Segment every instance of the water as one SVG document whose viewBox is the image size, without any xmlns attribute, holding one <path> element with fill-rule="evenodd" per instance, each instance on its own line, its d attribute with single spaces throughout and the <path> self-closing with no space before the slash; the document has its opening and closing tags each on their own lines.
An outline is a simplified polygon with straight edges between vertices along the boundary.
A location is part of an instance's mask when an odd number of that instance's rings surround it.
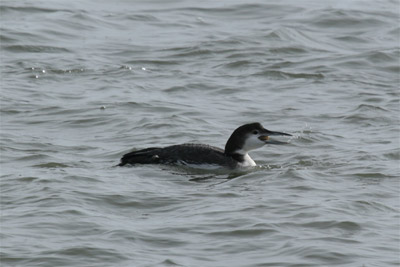
<svg viewBox="0 0 400 267">
<path fill-rule="evenodd" d="M 287 1 L 271 2 L 243 1 L 78 1 L 1 1 L 1 266 L 400 266 L 399 167 L 400 151 L 399 120 L 399 40 L 399 1 Z M 223 147 L 229 135 L 237 126 L 258 120 L 268 129 L 294 134 L 289 145 L 265 147 L 250 154 L 259 166 L 253 169 L 233 172 L 196 170 L 188 168 L 154 166 L 114 167 L 122 155 L 130 150 L 188 142 L 198 142 Z"/>
</svg>

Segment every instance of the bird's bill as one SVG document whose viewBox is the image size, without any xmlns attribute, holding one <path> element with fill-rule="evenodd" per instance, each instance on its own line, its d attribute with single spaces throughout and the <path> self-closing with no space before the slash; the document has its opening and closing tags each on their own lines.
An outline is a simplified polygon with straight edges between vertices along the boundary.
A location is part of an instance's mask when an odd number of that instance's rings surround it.
<svg viewBox="0 0 400 267">
<path fill-rule="evenodd" d="M 277 132 L 266 130 L 259 138 L 260 140 L 265 142 L 267 144 L 278 144 L 276 145 L 288 144 L 287 142 L 283 142 L 275 140 L 271 140 L 270 136 L 292 136 L 292 135 L 285 133 L 281 132 Z"/>
</svg>

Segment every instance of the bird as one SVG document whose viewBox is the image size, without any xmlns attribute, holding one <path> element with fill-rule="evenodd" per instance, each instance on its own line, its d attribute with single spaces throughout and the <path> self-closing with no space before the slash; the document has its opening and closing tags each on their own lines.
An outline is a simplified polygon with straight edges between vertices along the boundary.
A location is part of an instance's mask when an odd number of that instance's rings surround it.
<svg viewBox="0 0 400 267">
<path fill-rule="evenodd" d="M 127 164 L 133 165 L 138 164 L 153 164 L 176 165 L 184 165 L 192 167 L 196 167 L 207 166 L 211 168 L 224 168 L 233 169 L 251 167 L 256 165 L 255 161 L 249 156 L 248 152 L 252 150 L 257 149 L 267 144 L 287 144 L 286 142 L 282 142 L 275 140 L 271 140 L 270 136 L 292 136 L 286 133 L 267 130 L 259 122 L 255 122 L 243 125 L 234 130 L 227 142 L 224 149 L 208 145 L 202 144 L 187 143 L 178 145 L 174 145 L 163 147 L 152 147 L 130 152 L 122 156 L 120 163 L 116 166 L 124 166 Z"/>
</svg>

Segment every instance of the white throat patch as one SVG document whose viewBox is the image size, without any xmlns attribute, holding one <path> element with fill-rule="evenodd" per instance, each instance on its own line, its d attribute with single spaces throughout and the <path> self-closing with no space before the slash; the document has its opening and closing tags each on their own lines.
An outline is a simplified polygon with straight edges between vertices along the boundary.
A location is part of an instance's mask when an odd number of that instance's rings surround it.
<svg viewBox="0 0 400 267">
<path fill-rule="evenodd" d="M 252 167 L 256 166 L 256 164 L 252 158 L 246 153 L 244 156 L 244 161 L 239 163 L 239 166 L 242 167 Z"/>
<path fill-rule="evenodd" d="M 257 149 L 265 145 L 265 142 L 261 140 L 258 137 L 260 136 L 256 135 L 250 135 L 245 141 L 245 142 L 242 148 L 239 153 L 243 155 L 248 153 L 248 152 L 252 150 Z"/>
</svg>

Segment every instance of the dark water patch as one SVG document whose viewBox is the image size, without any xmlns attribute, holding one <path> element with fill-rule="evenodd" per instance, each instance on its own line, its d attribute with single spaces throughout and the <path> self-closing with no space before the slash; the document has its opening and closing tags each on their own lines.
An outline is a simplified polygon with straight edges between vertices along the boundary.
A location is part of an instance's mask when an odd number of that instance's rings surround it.
<svg viewBox="0 0 400 267">
<path fill-rule="evenodd" d="M 94 115 L 90 117 L 92 118 L 83 117 L 75 119 L 68 119 L 63 121 L 64 126 L 65 125 L 69 125 L 70 127 L 77 128 L 87 128 L 94 127 L 99 125 L 103 125 L 107 124 L 112 121 L 112 119 L 103 117 L 100 117 L 96 115 Z M 42 122 L 37 122 L 40 123 Z"/>
<path fill-rule="evenodd" d="M 91 199 L 94 201 L 100 201 L 109 206 L 130 209 L 136 209 L 149 210 L 151 209 L 156 210 L 162 208 L 166 211 L 168 209 L 174 209 L 182 202 L 178 199 L 180 198 L 176 199 L 171 198 L 147 194 L 137 196 L 133 199 L 122 195 L 115 194 L 113 195 L 98 195 Z M 184 201 L 184 198 L 181 200 Z"/>
<path fill-rule="evenodd" d="M 57 194 L 49 192 L 52 190 L 49 186 L 51 186 L 49 182 L 46 184 L 41 184 L 34 187 L 28 189 L 23 191 L 28 195 L 23 196 L 19 196 L 11 199 L 12 198 L 6 199 L 2 199 L 2 203 L 7 206 L 11 207 L 13 203 L 17 203 L 22 206 L 28 205 L 36 207 L 51 207 L 58 206 L 62 203 L 65 203 L 66 198 L 61 197 Z M 21 217 L 37 215 L 42 215 L 47 212 L 40 213 L 33 211 L 22 210 L 19 214 Z M 36 197 L 34 193 L 39 193 Z M 15 213 L 16 212 L 14 207 L 13 209 Z"/>
<path fill-rule="evenodd" d="M 195 174 L 188 172 L 190 173 L 184 172 L 180 172 L 182 173 L 175 173 L 181 175 L 188 176 L 190 177 L 189 181 L 191 182 L 202 183 L 213 183 L 213 184 L 217 181 L 218 181 L 217 184 L 226 182 L 229 180 L 239 177 L 240 176 L 232 175 L 211 174 Z"/>
<path fill-rule="evenodd" d="M 118 240 L 122 239 L 130 242 L 134 242 L 137 240 L 137 236 L 139 236 L 134 232 L 136 231 L 120 229 L 115 229 L 117 230 L 112 230 L 105 233 L 104 232 L 104 236 L 108 239 L 113 240 Z"/>
<path fill-rule="evenodd" d="M 389 175 L 382 173 L 367 172 L 363 173 L 353 173 L 352 176 L 364 179 L 382 179 L 389 178 L 392 176 L 387 176 Z"/>
<path fill-rule="evenodd" d="M 190 48 L 182 49 L 182 51 L 171 56 L 174 56 L 172 57 L 183 58 L 196 57 L 203 56 L 201 57 L 207 56 L 209 57 L 215 54 L 216 53 L 214 50 L 210 49 L 206 49 L 202 47 L 192 47 L 194 48 Z"/>
<path fill-rule="evenodd" d="M 238 60 L 240 61 L 236 61 L 225 64 L 224 67 L 233 69 L 247 67 L 245 68 L 249 67 L 255 63 L 253 62 L 251 62 L 247 60 Z"/>
<path fill-rule="evenodd" d="M 218 89 L 215 86 L 211 85 L 206 85 L 202 83 L 189 83 L 179 86 L 174 86 L 170 88 L 169 88 L 162 90 L 169 93 L 181 92 L 185 92 L 192 91 L 190 92 L 199 91 L 209 91 Z"/>
<path fill-rule="evenodd" d="M 87 112 L 92 110 L 88 107 L 84 108 L 85 107 L 70 108 L 67 106 L 61 105 L 57 105 L 59 106 L 37 106 L 36 109 L 25 111 L 26 115 L 30 115 L 32 119 L 35 118 L 46 117 L 51 118 L 55 118 L 58 116 L 78 115 L 87 113 Z M 52 119 L 48 120 L 52 122 Z"/>
<path fill-rule="evenodd" d="M 283 170 L 282 177 L 289 177 L 294 180 L 306 180 L 303 173 L 302 172 L 302 168 L 297 167 L 293 166 L 295 167 L 290 167 Z"/>
<path fill-rule="evenodd" d="M 29 183 L 34 182 L 39 180 L 41 178 L 35 177 L 19 177 L 17 178 L 16 179 L 16 180 L 24 183 Z"/>
<path fill-rule="evenodd" d="M 384 158 L 385 157 L 389 159 L 396 160 L 400 160 L 400 149 L 395 149 L 391 152 L 388 152 L 384 154 Z"/>
<path fill-rule="evenodd" d="M 160 21 L 156 16 L 148 14 L 132 14 L 126 15 L 126 13 L 123 17 L 128 20 L 136 21 L 141 22 L 160 22 Z M 112 16 L 115 17 L 119 19 L 121 16 L 121 14 L 115 14 L 117 15 L 112 14 L 108 16 Z"/>
<path fill-rule="evenodd" d="M 369 97 L 371 98 L 367 98 L 366 97 L 365 102 L 376 103 L 381 103 L 385 101 L 386 100 L 382 97 Z"/>
<path fill-rule="evenodd" d="M 366 54 L 362 56 L 366 58 L 370 61 L 376 64 L 379 63 L 385 63 L 392 62 L 397 64 L 399 63 L 398 60 L 399 53 L 397 52 L 389 53 L 382 51 L 372 51 L 374 52 L 369 52 Z"/>
<path fill-rule="evenodd" d="M 100 261 L 104 263 L 115 264 L 115 262 L 122 261 L 129 259 L 129 257 L 127 257 L 118 251 L 110 247 L 105 248 L 87 245 L 86 246 L 72 247 L 68 248 L 67 246 L 59 249 L 55 249 L 44 251 L 42 255 L 38 255 L 38 260 L 34 259 L 27 261 L 28 264 L 32 264 L 39 263 L 41 258 L 46 258 L 51 259 L 56 257 L 61 258 L 70 257 L 68 263 L 64 262 L 61 264 L 84 265 L 88 264 L 92 265 Z M 50 260 L 50 264 L 54 264 L 54 262 Z"/>
<path fill-rule="evenodd" d="M 352 67 L 356 70 L 364 70 L 370 72 L 371 68 L 374 69 L 373 76 L 378 69 L 383 75 L 387 75 L 391 72 L 395 72 L 399 67 L 398 60 L 397 61 L 398 56 L 396 52 L 388 51 L 369 51 L 367 52 L 360 53 L 350 56 L 342 57 L 338 57 L 333 60 L 336 62 L 333 66 L 344 68 L 348 67 Z M 362 82 L 367 82 L 366 80 Z"/>
<path fill-rule="evenodd" d="M 46 44 L 50 42 L 52 42 L 52 38 L 50 38 L 43 32 L 37 32 L 26 30 L 10 31 L 6 29 L 5 29 L 1 32 L 3 33 L 5 38 L 7 39 L 11 38 L 15 41 L 10 42 L 8 46 L 12 49 L 16 49 L 18 53 L 20 51 L 18 50 L 23 50 L 24 46 L 20 44 L 24 44 L 32 44 L 30 45 L 41 43 Z M 4 44 L 6 43 L 1 43 L 1 47 L 9 47 Z M 21 38 L 23 38 L 24 42 L 20 42 Z"/>
<path fill-rule="evenodd" d="M 197 14 L 201 16 L 203 15 L 207 17 L 211 15 L 219 17 L 232 17 L 244 19 L 254 19 L 258 17 L 262 17 L 269 16 L 279 17 L 286 13 L 296 10 L 298 11 L 302 9 L 301 7 L 296 7 L 285 5 L 271 4 L 247 3 L 245 4 L 239 4 L 222 7 L 211 7 L 207 8 L 203 7 L 188 7 L 177 9 L 183 13 L 192 13 Z M 262 10 L 263 12 L 259 12 Z"/>
<path fill-rule="evenodd" d="M 217 194 L 208 192 L 209 191 L 203 191 L 205 192 L 192 193 L 191 196 L 197 198 L 201 198 L 209 196 L 213 196 L 224 199 L 224 198 L 231 199 L 238 198 L 242 197 L 242 195 L 237 193 L 231 192 L 218 192 Z"/>
<path fill-rule="evenodd" d="M 146 245 L 150 247 L 161 248 L 178 247 L 182 247 L 188 244 L 188 241 L 181 240 L 177 238 L 165 237 L 163 237 L 159 235 L 142 235 L 138 237 L 138 242 L 139 242 Z"/>
<path fill-rule="evenodd" d="M 333 248 L 323 247 L 316 246 L 315 244 L 311 244 L 304 246 L 297 246 L 292 242 L 288 242 L 280 249 L 280 253 L 276 256 L 284 257 L 292 257 L 295 255 L 299 256 L 302 262 L 308 262 L 308 265 L 304 264 L 304 266 L 319 266 L 324 263 L 328 262 L 333 265 L 342 265 L 352 263 L 356 255 L 350 254 L 346 251 L 341 251 L 343 250 L 339 248 L 333 249 L 337 251 L 332 251 Z M 298 266 L 297 263 L 293 265 L 289 264 L 286 266 Z M 298 262 L 299 260 L 295 261 Z"/>
<path fill-rule="evenodd" d="M 393 66 L 382 67 L 381 69 L 386 72 L 390 72 L 396 74 L 400 73 L 400 65 L 391 65 Z M 400 82 L 400 79 L 399 80 Z"/>
<path fill-rule="evenodd" d="M 58 20 L 60 25 L 62 26 L 60 30 L 61 31 L 71 31 L 71 32 L 79 30 L 85 32 L 96 31 L 98 24 L 102 22 L 86 15 L 80 14 L 76 14 L 72 16 L 71 17 L 61 18 Z"/>
<path fill-rule="evenodd" d="M 180 60 L 184 59 L 188 60 L 194 57 L 197 58 L 207 59 L 211 59 L 218 56 L 225 55 L 229 55 L 234 52 L 238 50 L 230 47 L 235 45 L 237 41 L 227 40 L 226 41 L 206 42 L 202 44 L 184 47 L 177 47 L 172 49 L 164 50 L 169 54 L 164 57 L 173 60 L 174 58 Z M 222 48 L 219 46 L 223 43 L 227 44 Z"/>
<path fill-rule="evenodd" d="M 341 221 L 343 222 L 335 221 L 316 221 L 318 222 L 314 222 L 301 224 L 299 226 L 308 228 L 327 229 L 335 229 L 335 228 L 339 229 L 353 232 L 354 231 L 359 231 L 363 228 L 359 224 L 354 222 L 348 221 Z"/>
<path fill-rule="evenodd" d="M 171 165 L 163 169 L 173 173 L 179 175 L 192 182 L 201 183 L 214 183 L 218 184 L 226 182 L 234 179 L 241 178 L 245 177 L 252 174 L 252 173 L 261 171 L 265 169 L 261 165 L 257 168 L 241 169 L 237 170 L 233 170 L 225 168 L 210 168 L 198 166 L 175 165 Z M 232 194 L 227 194 L 230 196 Z"/>
<path fill-rule="evenodd" d="M 249 61 L 249 58 L 253 58 L 258 59 L 256 58 L 261 58 L 265 57 L 265 52 L 259 51 L 233 51 L 225 58 L 232 59 L 238 59 L 238 61 L 242 60 Z"/>
<path fill-rule="evenodd" d="M 115 253 L 112 249 L 107 249 L 107 250 L 91 247 L 76 247 L 72 248 L 68 248 L 60 250 L 61 251 L 48 252 L 45 254 L 59 254 L 76 257 L 81 257 L 88 258 L 99 257 L 103 260 L 104 260 L 108 258 L 114 259 L 117 255 L 119 258 L 120 254 L 119 253 Z"/>
<path fill-rule="evenodd" d="M 42 168 L 54 169 L 57 168 L 66 168 L 71 166 L 62 163 L 56 162 L 46 162 L 48 163 L 43 163 L 35 165 L 34 165 L 31 167 Z"/>
<path fill-rule="evenodd" d="M 272 78 L 277 79 L 282 79 L 286 80 L 293 79 L 323 79 L 325 75 L 318 73 L 313 74 L 311 73 L 293 73 L 281 71 L 273 70 L 267 70 L 253 74 L 255 76 L 260 76 Z"/>
<path fill-rule="evenodd" d="M 360 241 L 349 238 L 341 237 L 322 237 L 320 238 L 314 238 L 310 240 L 313 241 L 317 242 L 321 241 L 325 241 L 329 243 L 347 244 L 354 244 L 352 245 L 360 244 Z"/>
<path fill-rule="evenodd" d="M 380 106 L 365 104 L 360 104 L 357 108 L 353 110 L 353 112 L 358 111 L 376 111 L 381 112 L 379 111 L 387 112 L 389 111 L 384 108 Z"/>
<path fill-rule="evenodd" d="M 4 252 L 5 256 L 0 255 L 1 258 L 3 263 L 9 264 L 13 266 L 23 265 L 28 266 L 28 265 L 33 266 L 62 266 L 69 262 L 63 259 L 62 258 L 61 260 L 59 256 L 55 256 L 51 257 L 42 256 L 35 258 L 30 257 L 22 255 L 18 257 L 10 257 L 5 253 Z"/>
<path fill-rule="evenodd" d="M 139 112 L 142 114 L 149 115 L 154 113 L 155 111 L 163 113 L 164 115 L 168 114 L 173 115 L 180 111 L 183 108 L 189 107 L 188 103 L 180 103 L 176 105 L 169 103 L 161 102 L 156 100 L 148 103 L 142 102 L 134 102 L 130 101 L 126 102 L 121 102 L 114 104 L 123 110 L 130 112 Z M 144 116 L 136 123 L 137 126 L 146 127 L 146 126 L 153 127 L 157 127 L 157 123 L 152 122 L 152 120 Z M 160 122 L 165 123 L 165 119 Z M 171 125 L 172 123 L 174 121 L 171 121 Z"/>
<path fill-rule="evenodd" d="M 316 163 L 312 160 L 308 160 L 304 159 L 305 160 L 300 160 L 296 163 L 294 164 L 297 165 L 305 167 L 310 166 L 312 166 Z"/>
<path fill-rule="evenodd" d="M 68 175 L 70 176 L 65 176 L 64 179 L 73 182 L 81 182 L 91 184 L 97 183 L 101 183 L 101 181 L 95 177 L 79 175 Z"/>
<path fill-rule="evenodd" d="M 28 155 L 32 153 L 32 151 L 27 152 L 25 153 L 28 154 L 18 158 L 19 161 L 36 161 L 40 160 L 41 161 L 48 160 L 50 157 L 48 155 L 41 153 L 36 152 L 36 153 L 32 155 Z"/>
<path fill-rule="evenodd" d="M 41 31 L 43 36 L 46 36 L 46 40 L 47 39 L 50 41 L 56 39 L 60 40 L 61 39 L 68 40 L 72 38 L 77 38 L 78 36 L 72 33 L 69 33 L 61 30 L 49 29 L 44 29 Z M 49 38 L 52 37 L 54 38 Z"/>
<path fill-rule="evenodd" d="M 356 258 L 356 255 L 352 253 L 344 252 L 335 252 L 324 249 L 315 249 L 316 250 L 315 252 L 305 253 L 306 254 L 302 256 L 307 259 L 311 259 L 314 261 L 318 261 L 322 263 L 327 262 L 329 262 L 336 265 L 340 264 L 344 265 L 348 264 L 352 264 L 354 262 L 354 258 Z"/>
<path fill-rule="evenodd" d="M 208 233 L 207 234 L 209 235 L 222 237 L 235 238 L 254 238 L 259 237 L 263 235 L 273 234 L 277 232 L 276 230 L 272 229 L 267 229 L 263 228 L 257 229 L 258 228 L 254 228 L 250 229 L 237 229 L 222 231 L 216 231 Z"/>
<path fill-rule="evenodd" d="M 180 264 L 179 264 L 171 259 L 167 259 L 163 261 L 157 264 L 168 266 L 185 266 Z"/>
<path fill-rule="evenodd" d="M 388 212 L 392 213 L 398 211 L 393 207 L 387 206 L 382 204 L 375 201 L 357 200 L 352 203 L 353 208 L 354 208 L 360 212 L 363 212 L 367 214 L 373 212 L 381 212 L 383 213 Z"/>
<path fill-rule="evenodd" d="M 0 39 L 1 47 L 3 47 L 5 43 L 6 44 L 16 43 L 18 39 L 17 38 L 13 38 L 5 35 L 6 34 L 0 34 Z"/>
<path fill-rule="evenodd" d="M 279 31 L 275 30 L 269 32 L 263 36 L 264 38 L 273 41 L 271 40 L 275 40 L 277 41 L 281 40 L 281 35 L 280 37 Z"/>
<path fill-rule="evenodd" d="M 366 42 L 367 41 L 363 38 L 359 36 L 343 35 L 345 36 L 335 37 L 334 39 L 341 41 L 345 44 L 351 43 L 360 44 L 365 44 Z"/>
<path fill-rule="evenodd" d="M 354 29 L 360 30 L 361 29 L 377 28 L 386 24 L 380 19 L 376 16 L 368 16 L 363 12 L 347 10 L 325 10 L 317 13 L 320 15 L 315 16 L 312 20 L 311 24 L 325 29 L 333 29 L 331 28 L 347 31 Z"/>
<path fill-rule="evenodd" d="M 144 66 L 156 66 L 154 67 L 161 66 L 172 66 L 181 64 L 181 62 L 180 61 L 172 60 L 149 60 L 139 59 L 137 60 L 127 61 L 126 64 L 137 66 L 140 66 L 137 68 L 140 68 Z"/>
<path fill-rule="evenodd" d="M 9 13 L 17 12 L 18 13 L 22 12 L 30 14 L 35 13 L 52 13 L 63 12 L 70 13 L 71 11 L 67 9 L 55 9 L 42 7 L 28 6 L 7 6 L 3 5 L 1 6 L 0 7 L 0 13 L 2 13 L 2 15 L 9 15 Z"/>
<path fill-rule="evenodd" d="M 344 116 L 343 120 L 347 123 L 355 125 L 365 125 L 365 126 L 369 125 L 371 126 L 376 124 L 373 124 L 377 122 L 382 123 L 391 123 L 391 119 L 386 117 L 377 117 L 370 113 L 357 113 L 346 116 Z"/>
<path fill-rule="evenodd" d="M 3 49 L 9 51 L 9 52 L 22 53 L 70 53 L 71 51 L 65 48 L 60 47 L 37 45 L 9 45 L 7 46 L 3 46 Z"/>
<path fill-rule="evenodd" d="M 316 190 L 316 188 L 311 186 L 303 185 L 299 185 L 297 186 L 290 186 L 289 188 L 292 190 L 298 191 L 302 191 L 306 192 L 307 191 L 311 191 Z M 312 214 L 306 213 L 301 213 L 294 215 L 297 217 L 309 217 L 316 216 L 316 214 L 310 215 Z"/>
<path fill-rule="evenodd" d="M 306 49 L 298 47 L 281 47 L 277 48 L 273 48 L 269 49 L 269 53 L 270 52 L 274 54 L 281 54 L 285 55 L 286 54 L 295 55 L 308 53 L 309 51 Z"/>
<path fill-rule="evenodd" d="M 334 65 L 339 68 L 348 68 L 363 69 L 371 67 L 371 65 L 367 60 L 363 59 L 351 59 L 348 58 L 343 61 Z"/>
</svg>

